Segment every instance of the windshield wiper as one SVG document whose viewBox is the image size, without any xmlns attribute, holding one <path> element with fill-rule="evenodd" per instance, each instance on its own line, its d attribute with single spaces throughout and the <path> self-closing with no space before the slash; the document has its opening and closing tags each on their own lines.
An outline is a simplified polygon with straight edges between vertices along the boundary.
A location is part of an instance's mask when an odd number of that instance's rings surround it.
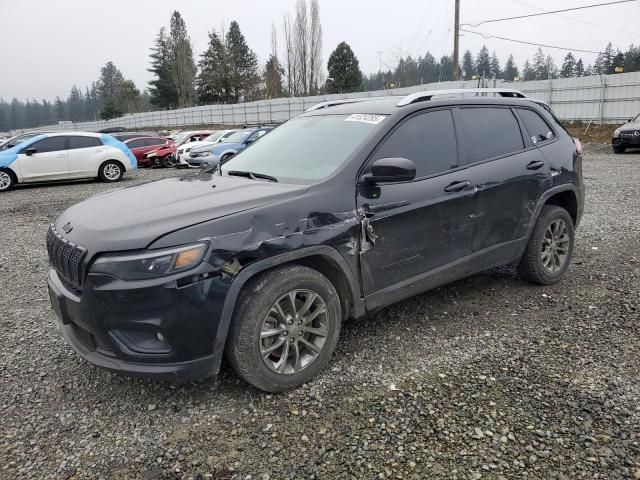
<svg viewBox="0 0 640 480">
<path fill-rule="evenodd" d="M 228 175 L 239 176 L 244 176 L 251 179 L 263 179 L 275 182 L 278 182 L 277 178 L 266 174 L 259 173 L 248 171 L 241 171 L 234 170 L 230 171 L 226 171 Z"/>
</svg>

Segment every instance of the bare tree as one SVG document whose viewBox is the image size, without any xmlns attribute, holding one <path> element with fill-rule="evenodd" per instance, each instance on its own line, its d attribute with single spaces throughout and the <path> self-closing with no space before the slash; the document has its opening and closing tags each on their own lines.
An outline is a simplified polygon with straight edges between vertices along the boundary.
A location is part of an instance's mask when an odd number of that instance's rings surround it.
<svg viewBox="0 0 640 480">
<path fill-rule="evenodd" d="M 311 0 L 310 7 L 309 51 L 309 65 L 308 69 L 309 75 L 309 80 L 308 85 L 310 94 L 317 94 L 321 82 L 322 60 L 322 27 L 320 22 L 319 9 L 319 4 L 318 0 Z"/>
<path fill-rule="evenodd" d="M 300 93 L 304 95 L 308 94 L 309 90 L 308 80 L 309 40 L 308 24 L 307 5 L 306 0 L 297 0 L 296 7 L 296 11 L 294 27 L 294 34 L 295 54 L 297 66 L 299 70 L 299 74 L 298 78 L 299 82 L 298 89 Z"/>
<path fill-rule="evenodd" d="M 283 26 L 285 46 L 285 67 L 287 83 L 287 89 L 291 97 L 297 95 L 297 78 L 298 70 L 296 64 L 295 46 L 293 38 L 292 25 L 291 19 L 289 15 L 285 15 L 283 21 Z"/>
</svg>

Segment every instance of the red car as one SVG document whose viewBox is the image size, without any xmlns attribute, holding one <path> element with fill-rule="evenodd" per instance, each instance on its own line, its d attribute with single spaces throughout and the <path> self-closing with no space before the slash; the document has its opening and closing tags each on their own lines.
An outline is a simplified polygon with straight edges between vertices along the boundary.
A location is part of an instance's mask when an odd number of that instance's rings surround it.
<svg viewBox="0 0 640 480">
<path fill-rule="evenodd" d="M 138 137 L 127 140 L 124 142 L 129 148 L 138 161 L 138 165 L 142 167 L 148 166 L 152 163 L 152 159 L 146 157 L 148 153 L 159 148 L 175 148 L 175 143 L 171 140 L 160 137 Z"/>
<path fill-rule="evenodd" d="M 182 145 L 188 143 L 202 140 L 210 135 L 214 131 L 210 130 L 203 130 L 201 131 L 187 131 L 178 133 L 174 138 L 174 143 L 171 145 L 163 146 L 152 151 L 146 154 L 145 160 L 156 166 L 173 167 L 177 162 L 176 156 L 177 148 Z"/>
</svg>

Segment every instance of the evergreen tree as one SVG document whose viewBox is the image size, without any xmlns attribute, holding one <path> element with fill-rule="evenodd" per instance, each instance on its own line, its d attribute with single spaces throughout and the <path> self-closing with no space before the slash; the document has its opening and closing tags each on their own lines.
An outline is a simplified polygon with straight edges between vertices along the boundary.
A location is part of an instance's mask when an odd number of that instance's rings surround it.
<svg viewBox="0 0 640 480">
<path fill-rule="evenodd" d="M 256 90 L 260 80 L 258 73 L 258 62 L 256 54 L 249 48 L 237 22 L 232 20 L 226 39 L 226 48 L 229 67 L 229 80 L 233 96 L 233 100 L 237 102 L 251 99 L 256 94 Z"/>
<path fill-rule="evenodd" d="M 85 115 L 84 108 L 84 101 L 82 93 L 78 87 L 74 85 L 71 90 L 70 94 L 67 100 L 67 111 L 69 119 L 73 122 L 79 122 L 83 120 Z"/>
<path fill-rule="evenodd" d="M 177 96 L 177 92 L 172 79 L 171 74 L 170 55 L 168 43 L 164 27 L 162 27 L 156 39 L 150 55 L 151 59 L 151 67 L 147 70 L 152 73 L 155 78 L 149 82 L 149 92 L 151 104 L 163 109 L 175 107 L 178 103 Z"/>
<path fill-rule="evenodd" d="M 613 58 L 612 57 L 612 62 L 609 73 L 616 73 L 615 69 L 617 68 L 615 67 L 622 67 L 623 71 L 627 71 L 625 63 L 625 55 L 619 50 L 617 50 L 617 51 Z"/>
<path fill-rule="evenodd" d="M 637 47 L 632 44 L 624 54 L 624 63 L 625 71 L 628 72 L 640 71 L 640 44 Z"/>
<path fill-rule="evenodd" d="M 519 77 L 519 72 L 514 60 L 513 55 L 510 55 L 505 65 L 505 68 L 503 73 L 503 77 L 505 80 L 512 81 L 517 77 Z"/>
<path fill-rule="evenodd" d="M 65 103 L 58 97 L 57 96 L 54 105 L 54 121 L 57 122 L 67 120 L 66 107 Z"/>
<path fill-rule="evenodd" d="M 449 81 L 453 79 L 453 60 L 451 56 L 445 55 L 441 57 L 438 67 L 438 76 L 437 81 Z"/>
<path fill-rule="evenodd" d="M 193 57 L 193 53 L 190 39 L 187 32 L 186 25 L 182 17 L 178 11 L 174 11 L 170 21 L 170 28 L 169 37 L 167 41 L 169 56 L 171 77 L 176 94 L 177 107 L 182 108 L 193 105 L 195 97 L 195 88 L 196 68 Z"/>
<path fill-rule="evenodd" d="M 492 54 L 490 62 L 490 75 L 494 78 L 500 78 L 502 77 L 502 73 L 499 60 L 495 52 L 495 50 Z"/>
<path fill-rule="evenodd" d="M 424 83 L 428 83 L 437 82 L 440 77 L 440 66 L 435 59 L 431 53 L 427 52 L 423 57 L 419 57 L 417 64 L 418 70 L 418 74 L 420 78 Z"/>
<path fill-rule="evenodd" d="M 229 81 L 229 69 L 226 48 L 222 40 L 215 31 L 209 32 L 209 44 L 207 49 L 203 53 L 199 62 L 199 66 L 200 72 L 196 80 L 198 100 L 200 104 L 206 104 L 229 101 L 231 93 L 231 87 Z"/>
<path fill-rule="evenodd" d="M 580 58 L 579 58 L 575 65 L 575 67 L 574 72 L 576 77 L 581 77 L 585 75 L 585 71 L 582 59 Z"/>
<path fill-rule="evenodd" d="M 278 59 L 275 55 L 271 54 L 265 66 L 264 80 L 267 98 L 278 98 L 283 96 L 283 76 L 285 72 L 283 67 L 279 63 Z"/>
<path fill-rule="evenodd" d="M 52 106 L 50 102 L 43 98 L 42 103 L 42 111 L 41 115 L 42 121 L 42 125 L 49 125 L 54 122 L 53 115 Z"/>
<path fill-rule="evenodd" d="M 610 41 L 606 47 L 604 51 L 599 53 L 596 58 L 594 65 L 594 69 L 595 73 L 602 75 L 603 74 L 613 73 L 613 59 L 615 54 L 612 45 Z"/>
<path fill-rule="evenodd" d="M 526 60 L 524 65 L 523 68 L 522 76 L 522 80 L 525 81 L 535 80 L 536 78 L 536 73 L 530 63 L 529 60 Z"/>
<path fill-rule="evenodd" d="M 476 62 L 475 69 L 478 76 L 489 77 L 491 74 L 491 61 L 490 57 L 489 52 L 486 46 L 483 46 L 479 52 L 476 58 Z"/>
<path fill-rule="evenodd" d="M 327 68 L 329 76 L 326 83 L 326 88 L 328 93 L 345 93 L 359 91 L 362 89 L 363 79 L 358 60 L 351 48 L 346 42 L 341 42 L 331 54 L 328 60 Z"/>
<path fill-rule="evenodd" d="M 565 57 L 562 66 L 560 70 L 560 78 L 568 78 L 577 76 L 576 72 L 577 66 L 575 59 L 572 53 L 570 51 Z"/>
<path fill-rule="evenodd" d="M 470 79 L 476 74 L 475 65 L 473 57 L 470 50 L 466 50 L 463 56 L 462 65 L 462 69 L 465 80 Z"/>
</svg>

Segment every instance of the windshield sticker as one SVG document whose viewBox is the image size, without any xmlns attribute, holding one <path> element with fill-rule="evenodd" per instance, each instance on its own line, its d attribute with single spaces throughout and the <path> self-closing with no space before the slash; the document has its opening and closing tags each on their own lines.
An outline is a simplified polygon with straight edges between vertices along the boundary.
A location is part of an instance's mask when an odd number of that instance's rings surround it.
<svg viewBox="0 0 640 480">
<path fill-rule="evenodd" d="M 375 125 L 378 124 L 386 118 L 382 115 L 364 114 L 353 114 L 348 117 L 344 120 L 347 121 L 359 122 L 373 124 Z"/>
</svg>

